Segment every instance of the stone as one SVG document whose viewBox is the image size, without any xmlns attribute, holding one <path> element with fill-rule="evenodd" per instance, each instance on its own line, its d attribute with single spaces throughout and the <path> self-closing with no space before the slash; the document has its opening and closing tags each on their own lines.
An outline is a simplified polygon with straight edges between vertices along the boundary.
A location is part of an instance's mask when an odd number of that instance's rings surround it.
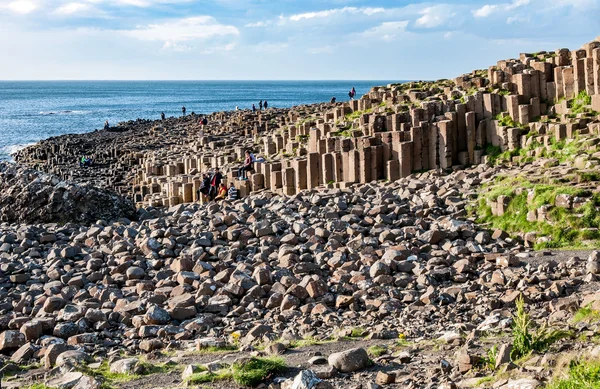
<svg viewBox="0 0 600 389">
<path fill-rule="evenodd" d="M 67 372 L 67 373 L 55 378 L 50 379 L 46 384 L 49 387 L 59 389 L 73 389 L 79 382 L 83 377 L 83 373 L 79 372 Z"/>
<path fill-rule="evenodd" d="M 22 346 L 26 343 L 26 339 L 25 335 L 18 331 L 11 330 L 7 330 L 0 334 L 0 351 L 5 351 L 16 350 Z"/>
<path fill-rule="evenodd" d="M 381 371 L 379 371 L 376 376 L 375 381 L 378 385 L 386 385 L 394 383 L 396 379 L 396 374 L 394 373 L 388 373 Z"/>
<path fill-rule="evenodd" d="M 134 375 L 139 369 L 140 364 L 138 358 L 127 358 L 123 359 L 117 360 L 111 363 L 109 368 L 110 372 L 115 374 Z"/>
<path fill-rule="evenodd" d="M 363 369 L 369 365 L 370 361 L 369 357 L 367 353 L 364 349 L 360 348 L 354 348 L 341 352 L 332 354 L 328 357 L 328 361 L 331 366 L 335 367 L 338 371 L 346 373 L 352 372 Z"/>
</svg>

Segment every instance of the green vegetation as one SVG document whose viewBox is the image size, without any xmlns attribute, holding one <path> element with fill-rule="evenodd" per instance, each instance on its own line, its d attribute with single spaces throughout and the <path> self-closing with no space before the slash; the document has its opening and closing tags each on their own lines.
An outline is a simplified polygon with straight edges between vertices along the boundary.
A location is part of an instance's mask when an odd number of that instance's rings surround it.
<svg viewBox="0 0 600 389">
<path fill-rule="evenodd" d="M 329 343 L 335 342 L 335 339 L 329 338 L 320 340 L 313 337 L 306 337 L 306 338 L 298 340 L 294 340 L 290 341 L 288 347 L 291 348 L 302 348 L 317 345 L 321 345 Z"/>
<path fill-rule="evenodd" d="M 257 386 L 266 379 L 274 374 L 284 372 L 287 368 L 284 359 L 277 357 L 267 357 L 265 358 L 252 358 L 234 363 L 230 368 L 226 368 L 213 372 L 205 370 L 190 376 L 185 380 L 188 385 L 197 385 L 219 381 L 229 380 L 233 379 L 238 384 L 244 386 Z"/>
<path fill-rule="evenodd" d="M 306 143 L 308 140 L 310 136 L 311 135 L 297 135 L 296 137 L 296 141 L 303 143 Z"/>
<path fill-rule="evenodd" d="M 511 355 L 511 360 L 516 360 L 524 357 L 528 355 L 533 351 L 540 352 L 545 352 L 549 346 L 558 340 L 569 335 L 563 331 L 549 331 L 546 325 L 538 326 L 533 321 L 525 310 L 525 303 L 523 297 L 521 296 L 515 301 L 517 310 L 513 317 L 513 327 L 512 331 L 513 343 L 513 349 Z"/>
<path fill-rule="evenodd" d="M 575 314 L 572 321 L 576 323 L 581 322 L 585 322 L 600 321 L 600 311 L 592 309 L 590 305 L 580 308 Z"/>
<path fill-rule="evenodd" d="M 351 129 L 351 128 L 347 128 L 349 129 L 346 129 L 335 132 L 332 133 L 333 136 L 338 136 L 348 138 L 353 138 L 355 133 L 358 137 L 360 137 L 364 135 L 362 131 L 354 130 Z"/>
<path fill-rule="evenodd" d="M 368 330 L 365 329 L 361 327 L 354 327 L 356 328 L 352 328 L 350 336 L 352 338 L 361 338 L 366 336 L 367 334 L 368 336 Z"/>
<path fill-rule="evenodd" d="M 248 386 L 256 386 L 273 374 L 284 372 L 287 368 L 283 358 L 275 357 L 269 357 L 265 358 L 252 358 L 247 361 L 235 363 L 232 367 L 234 381 L 239 385 Z"/>
<path fill-rule="evenodd" d="M 364 114 L 368 114 L 373 112 L 373 108 L 368 109 L 363 111 L 355 111 L 349 114 L 345 115 L 345 121 L 350 122 L 351 122 L 359 118 Z"/>
<path fill-rule="evenodd" d="M 34 384 L 30 386 L 23 388 L 26 389 L 52 389 L 44 384 L 38 383 L 39 384 Z"/>
<path fill-rule="evenodd" d="M 238 347 L 234 345 L 225 345 L 227 346 L 220 347 L 212 346 L 208 347 L 204 347 L 199 350 L 194 351 L 194 353 L 201 354 L 210 354 L 217 353 L 232 352 L 236 352 L 238 351 Z"/>
<path fill-rule="evenodd" d="M 487 376 L 477 380 L 476 385 L 476 387 L 479 387 L 484 385 L 488 383 L 492 383 L 496 381 L 496 378 L 493 376 Z"/>
<path fill-rule="evenodd" d="M 564 377 L 553 380 L 547 387 L 547 389 L 600 389 L 600 361 L 587 361 L 581 360 L 579 361 L 572 361 Z"/>
<path fill-rule="evenodd" d="M 218 381 L 230 380 L 233 379 L 233 372 L 229 369 L 222 369 L 215 372 L 210 372 L 205 370 L 187 377 L 185 381 L 189 385 L 199 385 L 205 383 L 210 383 Z"/>
<path fill-rule="evenodd" d="M 490 370 L 494 370 L 496 365 L 498 350 L 497 345 L 495 345 L 490 349 L 489 349 L 486 356 L 483 360 L 483 366 Z"/>
<path fill-rule="evenodd" d="M 517 128 L 521 128 L 528 129 L 528 127 L 516 122 L 506 113 L 501 113 L 503 114 L 496 115 L 493 120 L 498 120 L 500 126 L 506 127 Z"/>
<path fill-rule="evenodd" d="M 479 195 L 477 204 L 469 210 L 478 217 L 478 222 L 487 224 L 494 228 L 498 228 L 513 234 L 519 233 L 536 232 L 539 237 L 547 237 L 546 241 L 535 245 L 537 249 L 576 247 L 585 247 L 596 244 L 595 240 L 600 239 L 600 234 L 597 229 L 600 224 L 600 213 L 598 209 L 600 205 L 600 195 L 568 185 L 545 183 L 534 183 L 520 176 L 514 176 L 508 177 L 500 176 L 491 184 L 485 185 Z M 589 199 L 586 203 L 575 210 L 571 210 L 555 206 L 556 197 L 563 194 L 573 197 L 584 197 Z M 500 216 L 493 215 L 490 204 L 497 201 L 499 196 L 507 196 L 510 200 L 504 214 Z M 528 213 L 536 211 L 544 205 L 548 205 L 547 218 L 551 222 L 534 220 L 528 221 Z"/>
<path fill-rule="evenodd" d="M 378 345 L 373 345 L 368 348 L 368 353 L 371 357 L 376 358 L 381 356 L 387 353 L 389 351 L 386 347 Z"/>
<path fill-rule="evenodd" d="M 590 106 L 592 102 L 591 96 L 584 90 L 579 93 L 571 102 L 571 113 L 576 114 L 580 113 L 584 113 L 588 111 L 588 106 Z"/>
</svg>

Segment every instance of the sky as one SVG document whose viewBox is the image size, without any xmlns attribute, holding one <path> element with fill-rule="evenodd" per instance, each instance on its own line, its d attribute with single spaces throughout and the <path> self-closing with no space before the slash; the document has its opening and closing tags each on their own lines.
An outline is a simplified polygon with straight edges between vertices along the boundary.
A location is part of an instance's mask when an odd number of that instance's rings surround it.
<svg viewBox="0 0 600 389">
<path fill-rule="evenodd" d="M 54 0 L 0 0 L 0 80 L 347 80 L 427 80 L 453 77 L 495 64 L 498 60 L 518 57 L 519 53 L 565 48 L 576 49 L 600 35 L 600 0 L 512 0 L 423 2 L 415 0 Z"/>
</svg>

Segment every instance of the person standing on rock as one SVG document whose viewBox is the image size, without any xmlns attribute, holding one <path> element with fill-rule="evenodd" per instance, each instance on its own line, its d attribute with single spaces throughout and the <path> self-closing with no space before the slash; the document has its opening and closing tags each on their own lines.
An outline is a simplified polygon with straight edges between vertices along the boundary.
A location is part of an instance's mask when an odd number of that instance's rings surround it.
<svg viewBox="0 0 600 389">
<path fill-rule="evenodd" d="M 259 105 L 259 109 L 262 110 L 263 108 L 263 102 L 264 101 L 260 100 Z"/>
<path fill-rule="evenodd" d="M 200 200 L 202 199 L 205 200 L 205 197 L 208 196 L 210 188 L 210 178 L 207 174 L 203 174 L 199 189 L 197 191 L 197 199 Z"/>
<path fill-rule="evenodd" d="M 254 114 L 256 112 L 256 108 L 255 104 L 252 104 L 252 110 Z"/>
<path fill-rule="evenodd" d="M 356 91 L 354 87 L 353 87 L 351 91 L 352 93 L 352 98 L 354 98 L 356 94 Z"/>
<path fill-rule="evenodd" d="M 350 99 L 350 100 L 354 100 L 353 99 L 352 91 L 350 91 L 349 90 L 348 95 Z"/>
<path fill-rule="evenodd" d="M 186 114 L 186 110 L 185 106 L 182 106 L 182 113 L 184 117 Z"/>
<path fill-rule="evenodd" d="M 107 121 L 106 119 L 104 126 L 104 130 L 108 130 L 110 128 L 109 123 L 108 119 Z"/>
<path fill-rule="evenodd" d="M 265 100 L 263 104 L 265 111 L 268 107 L 268 102 Z"/>
<path fill-rule="evenodd" d="M 220 172 L 219 168 L 216 168 L 214 173 L 213 174 L 210 179 L 210 187 L 209 196 L 210 200 L 214 200 L 217 194 L 218 190 L 219 187 L 222 181 L 222 175 Z"/>
<path fill-rule="evenodd" d="M 165 119 L 165 114 L 163 111 L 161 114 L 161 120 L 164 121 Z"/>
<path fill-rule="evenodd" d="M 332 97 L 330 103 L 333 104 L 336 102 L 336 97 Z"/>
</svg>

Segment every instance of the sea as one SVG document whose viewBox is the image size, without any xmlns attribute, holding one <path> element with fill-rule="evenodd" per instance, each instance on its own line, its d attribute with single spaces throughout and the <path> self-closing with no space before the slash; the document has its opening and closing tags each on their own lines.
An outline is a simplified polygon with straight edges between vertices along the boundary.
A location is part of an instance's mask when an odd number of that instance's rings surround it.
<svg viewBox="0 0 600 389">
<path fill-rule="evenodd" d="M 11 159 L 11 154 L 22 148 L 47 138 L 72 133 L 83 133 L 102 128 L 107 119 L 112 126 L 126 120 L 145 119 L 159 119 L 162 111 L 168 117 L 182 115 L 181 107 L 185 105 L 187 113 L 207 114 L 217 111 L 251 108 L 254 103 L 258 109 L 259 100 L 267 100 L 270 107 L 282 108 L 329 101 L 334 97 L 339 101 L 347 101 L 349 91 L 354 87 L 358 97 L 368 92 L 371 87 L 400 82 L 402 80 L 364 81 L 0 81 L 0 159 Z"/>
</svg>

